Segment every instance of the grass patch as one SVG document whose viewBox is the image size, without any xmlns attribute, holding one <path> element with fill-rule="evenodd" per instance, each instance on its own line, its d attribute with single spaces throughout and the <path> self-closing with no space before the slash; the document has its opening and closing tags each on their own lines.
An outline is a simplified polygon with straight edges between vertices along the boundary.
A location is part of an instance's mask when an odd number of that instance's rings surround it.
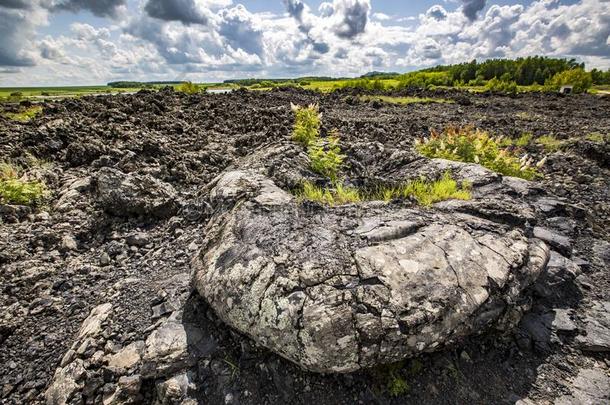
<svg viewBox="0 0 610 405">
<path fill-rule="evenodd" d="M 4 116 L 9 119 L 20 122 L 28 122 L 34 118 L 38 115 L 42 113 L 43 108 L 40 106 L 33 106 L 16 113 L 8 112 L 3 113 L 3 117 Z"/>
<path fill-rule="evenodd" d="M 430 158 L 439 158 L 469 163 L 477 163 L 491 170 L 504 175 L 518 177 L 530 180 L 536 177 L 538 173 L 535 167 L 531 167 L 531 161 L 520 159 L 511 152 L 501 147 L 501 140 L 493 138 L 486 132 L 470 127 L 449 127 L 440 133 L 433 130 L 430 137 L 425 139 L 416 141 L 416 149 L 423 155 Z"/>
<path fill-rule="evenodd" d="M 300 201 L 310 201 L 332 206 L 356 203 L 363 201 L 363 197 L 358 189 L 337 184 L 334 188 L 324 188 L 316 185 L 311 182 L 307 181 L 303 183 L 303 189 L 295 193 Z"/>
<path fill-rule="evenodd" d="M 441 178 L 435 181 L 417 180 L 411 181 L 397 187 L 382 187 L 373 194 L 371 199 L 376 200 L 390 201 L 395 199 L 404 198 L 414 198 L 421 206 L 429 206 L 437 202 L 453 199 L 466 200 L 471 199 L 471 185 L 467 183 L 458 184 L 451 176 L 449 172 L 445 172 Z"/>
<path fill-rule="evenodd" d="M 304 146 L 308 146 L 319 138 L 319 133 L 321 122 L 321 116 L 317 105 L 313 104 L 306 107 L 302 107 L 291 104 L 291 108 L 295 113 L 295 122 L 293 130 L 292 139 Z"/>
<path fill-rule="evenodd" d="M 536 144 L 542 146 L 546 151 L 551 152 L 555 152 L 561 149 L 564 143 L 563 141 L 558 139 L 551 135 L 545 135 L 536 139 Z"/>
<path fill-rule="evenodd" d="M 446 172 L 441 179 L 434 181 L 417 180 L 408 182 L 403 185 L 395 187 L 380 187 L 371 192 L 359 190 L 359 189 L 336 184 L 331 188 L 324 188 L 309 182 L 305 182 L 301 190 L 297 191 L 296 195 L 300 201 L 311 201 L 332 206 L 369 201 L 389 201 L 402 198 L 407 199 L 414 198 L 418 204 L 427 207 L 437 202 L 453 199 L 466 200 L 471 199 L 471 186 L 467 183 L 460 184 L 451 177 L 450 173 Z"/>
<path fill-rule="evenodd" d="M 591 133 L 587 135 L 586 135 L 585 139 L 592 142 L 597 143 L 602 143 L 609 142 L 610 140 L 610 135 L 604 135 L 600 133 Z"/>
<path fill-rule="evenodd" d="M 35 205 L 41 202 L 45 193 L 45 187 L 43 183 L 36 180 L 30 181 L 23 179 L 20 175 L 20 170 L 15 166 L 5 163 L 0 163 L 0 203 L 8 204 L 27 205 Z"/>
<path fill-rule="evenodd" d="M 378 100 L 384 102 L 392 104 L 404 105 L 418 103 L 426 104 L 435 103 L 454 103 L 453 100 L 444 99 L 440 98 L 418 97 L 404 97 L 382 96 L 372 96 L 360 96 L 360 99 L 364 101 Z"/>
<path fill-rule="evenodd" d="M 513 146 L 523 148 L 529 146 L 532 142 L 533 138 L 533 134 L 529 133 L 523 133 L 519 138 L 515 139 L 508 138 L 504 137 L 498 139 L 499 146 L 504 147 Z"/>
<path fill-rule="evenodd" d="M 311 161 L 311 169 L 317 173 L 329 178 L 334 183 L 337 179 L 338 173 L 343 163 L 345 156 L 341 154 L 341 150 L 339 144 L 339 140 L 338 135 L 334 134 L 325 139 L 317 139 L 309 144 L 308 149 L 308 154 Z"/>
</svg>

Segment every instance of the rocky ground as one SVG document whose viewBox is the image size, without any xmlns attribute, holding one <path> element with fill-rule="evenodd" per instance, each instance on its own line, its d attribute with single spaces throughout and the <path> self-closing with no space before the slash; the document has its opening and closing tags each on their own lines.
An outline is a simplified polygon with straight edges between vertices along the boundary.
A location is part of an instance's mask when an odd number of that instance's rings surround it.
<svg viewBox="0 0 610 405">
<path fill-rule="evenodd" d="M 292 89 L 188 96 L 167 90 L 129 95 L 87 97 L 48 102 L 42 115 L 26 124 L 0 118 L 0 158 L 26 167 L 29 176 L 45 180 L 50 192 L 46 205 L 35 209 L 0 204 L 0 403 L 178 403 L 249 404 L 310 403 L 330 404 L 375 403 L 508 403 L 535 404 L 608 403 L 610 390 L 610 207 L 609 144 L 585 138 L 590 133 L 610 134 L 610 99 L 588 95 L 570 96 L 526 94 L 513 97 L 455 92 L 419 93 L 454 100 L 453 104 L 412 104 L 403 106 L 361 101 L 351 93 L 320 94 Z M 293 119 L 290 104 L 320 103 L 324 133 L 337 128 L 348 160 L 344 174 L 356 185 L 414 177 L 433 164 L 414 153 L 413 140 L 449 125 L 472 125 L 513 139 L 528 131 L 536 138 L 550 134 L 567 141 L 562 150 L 551 152 L 534 143 L 524 149 L 538 160 L 547 156 L 543 179 L 527 184 L 465 168 L 452 169 L 475 181 L 474 200 L 463 205 L 446 204 L 418 213 L 410 206 L 343 208 L 330 212 L 324 221 L 338 224 L 346 249 L 381 249 L 388 236 L 349 237 L 350 222 L 373 214 L 387 224 L 404 218 L 425 223 L 425 232 L 438 236 L 453 226 L 467 240 L 493 235 L 500 240 L 511 231 L 515 241 L 544 241 L 550 261 L 536 283 L 524 289 L 524 316 L 514 329 L 481 328 L 453 334 L 440 344 L 397 364 L 373 366 L 360 355 L 345 374 L 320 374 L 304 370 L 263 346 L 271 347 L 292 360 L 299 360 L 271 344 L 260 345 L 263 331 L 245 330 L 200 279 L 194 285 L 190 279 L 217 240 L 227 243 L 213 231 L 227 206 L 240 199 L 273 201 L 304 177 L 310 177 L 302 150 L 289 141 Z M 279 193 L 233 195 L 211 181 L 236 170 L 254 170 L 273 183 Z M 375 278 L 353 274 L 356 284 L 373 288 Z M 257 245 L 247 227 L 237 234 L 245 244 Z M 282 244 L 282 250 L 309 245 L 302 241 Z M 389 233 L 409 234 L 404 223 Z M 264 230 L 263 219 L 248 226 Z M 319 286 L 315 280 L 295 292 Z M 433 232 L 437 223 L 446 224 L 442 232 Z M 354 281 L 341 278 L 343 289 Z M 509 302 L 501 308 L 515 307 L 518 303 Z M 309 216 L 320 208 L 310 207 Z M 303 223 L 315 221 L 307 215 Z"/>
</svg>

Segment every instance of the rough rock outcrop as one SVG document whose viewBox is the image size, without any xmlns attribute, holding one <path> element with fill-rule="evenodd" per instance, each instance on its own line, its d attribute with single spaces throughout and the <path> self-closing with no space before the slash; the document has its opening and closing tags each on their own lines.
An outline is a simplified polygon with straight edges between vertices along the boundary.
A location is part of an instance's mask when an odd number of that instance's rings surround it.
<svg viewBox="0 0 610 405">
<path fill-rule="evenodd" d="M 172 186 L 157 179 L 148 174 L 143 175 L 130 173 L 126 174 L 116 168 L 102 167 L 93 179 L 94 189 L 99 203 L 105 211 L 113 215 L 120 216 L 140 215 L 144 216 L 148 215 L 160 218 L 166 218 L 172 216 L 179 208 L 176 191 Z"/>
<path fill-rule="evenodd" d="M 276 186 L 272 180 L 254 171 L 232 171 L 223 174 L 212 183 L 209 200 L 216 212 L 206 229 L 206 242 L 193 263 L 193 284 L 226 323 L 270 349 L 310 370 L 320 372 L 347 372 L 435 350 L 493 325 L 502 328 L 519 320 L 523 305 L 522 293 L 538 276 L 548 261 L 549 249 L 541 240 L 527 236 L 526 229 L 468 214 L 463 208 L 478 202 L 454 202 L 442 209 L 428 210 L 397 204 L 374 202 L 330 208 L 298 203 L 292 195 Z"/>
</svg>

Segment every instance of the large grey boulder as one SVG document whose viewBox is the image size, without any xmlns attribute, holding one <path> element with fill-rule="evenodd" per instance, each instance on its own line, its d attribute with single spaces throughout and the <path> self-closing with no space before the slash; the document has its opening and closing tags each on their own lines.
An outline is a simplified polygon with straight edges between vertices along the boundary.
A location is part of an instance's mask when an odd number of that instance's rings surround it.
<svg viewBox="0 0 610 405">
<path fill-rule="evenodd" d="M 102 167 L 92 179 L 92 185 L 98 201 L 105 211 L 112 215 L 125 217 L 132 216 L 151 216 L 159 218 L 166 218 L 175 214 L 179 207 L 177 193 L 171 185 L 161 181 L 148 174 L 124 173 L 120 170 L 108 167 Z"/>
<path fill-rule="evenodd" d="M 205 230 L 206 237 L 202 249 L 193 261 L 193 284 L 226 323 L 277 353 L 307 369 L 318 372 L 348 372 L 436 350 L 492 326 L 505 328 L 517 322 L 527 302 L 522 291 L 534 282 L 548 261 L 549 249 L 543 241 L 526 236 L 524 228 L 485 219 L 453 208 L 429 209 L 374 202 L 330 208 L 298 203 L 293 196 L 275 185 L 273 181 L 254 171 L 224 172 L 210 187 L 209 199 L 216 213 Z"/>
</svg>

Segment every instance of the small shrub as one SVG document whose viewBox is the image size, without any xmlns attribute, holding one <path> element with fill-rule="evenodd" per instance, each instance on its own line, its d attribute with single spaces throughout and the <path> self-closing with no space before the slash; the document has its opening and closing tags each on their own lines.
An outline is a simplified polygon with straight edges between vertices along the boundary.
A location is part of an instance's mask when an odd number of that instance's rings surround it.
<svg viewBox="0 0 610 405">
<path fill-rule="evenodd" d="M 45 193 L 45 188 L 43 183 L 39 181 L 30 181 L 24 180 L 19 177 L 19 169 L 13 166 L 5 163 L 0 163 L 0 202 L 7 204 L 30 205 L 36 205 L 41 201 Z"/>
<path fill-rule="evenodd" d="M 490 79 L 485 86 L 486 91 L 505 93 L 513 94 L 517 92 L 517 86 L 516 82 L 512 81 L 505 81 L 495 78 Z"/>
<path fill-rule="evenodd" d="M 390 395 L 394 397 L 398 397 L 407 394 L 411 388 L 404 378 L 396 374 L 392 374 L 388 382 L 388 390 Z"/>
<path fill-rule="evenodd" d="M 587 91 L 592 86 L 592 78 L 590 72 L 585 72 L 582 68 L 578 68 L 557 73 L 544 84 L 550 90 L 558 91 L 563 85 L 573 85 L 573 93 L 582 93 Z"/>
<path fill-rule="evenodd" d="M 449 127 L 442 132 L 432 131 L 430 138 L 416 141 L 416 149 L 423 155 L 430 158 L 439 158 L 470 163 L 476 163 L 504 175 L 532 179 L 537 176 L 537 170 L 532 167 L 530 160 L 522 161 L 508 150 L 502 149 L 499 141 L 489 136 L 487 132 L 469 127 Z"/>
<path fill-rule="evenodd" d="M 338 173 L 344 160 L 345 156 L 341 154 L 341 150 L 339 144 L 339 139 L 337 135 L 332 135 L 325 139 L 318 139 L 308 145 L 308 154 L 311 161 L 311 169 L 316 172 L 328 178 L 334 183 L 337 179 Z"/>
<path fill-rule="evenodd" d="M 295 113 L 295 122 L 293 130 L 292 139 L 304 146 L 308 146 L 319 138 L 319 134 L 321 115 L 319 112 L 317 105 L 312 105 L 305 107 L 296 106 L 291 104 L 292 109 Z"/>
<path fill-rule="evenodd" d="M 183 93 L 188 94 L 195 94 L 200 92 L 201 90 L 199 86 L 189 81 L 185 82 L 184 82 L 176 87 L 176 90 Z"/>
<path fill-rule="evenodd" d="M 20 122 L 28 122 L 34 118 L 39 114 L 42 113 L 42 106 L 33 106 L 26 109 L 16 113 L 7 112 L 2 115 L 12 120 Z"/>
</svg>

